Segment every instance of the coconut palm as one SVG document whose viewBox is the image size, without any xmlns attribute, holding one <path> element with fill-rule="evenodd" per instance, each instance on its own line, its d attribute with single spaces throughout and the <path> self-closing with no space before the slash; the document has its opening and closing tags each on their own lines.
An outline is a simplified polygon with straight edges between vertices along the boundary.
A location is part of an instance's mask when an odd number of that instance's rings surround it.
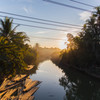
<svg viewBox="0 0 100 100">
<path fill-rule="evenodd" d="M 3 80 L 4 78 L 8 78 L 8 76 L 13 76 L 17 74 L 20 74 L 20 72 L 24 71 L 28 64 L 33 64 L 33 61 L 35 64 L 37 54 L 36 51 L 31 48 L 30 48 L 28 44 L 25 44 L 26 41 L 29 41 L 29 39 L 25 33 L 23 32 L 16 32 L 16 28 L 20 25 L 18 25 L 14 27 L 13 26 L 13 19 L 11 19 L 7 17 L 3 20 L 0 20 L 0 76 L 2 79 Z M 30 62 L 29 60 L 30 58 Z"/>
<path fill-rule="evenodd" d="M 29 39 L 24 32 L 16 32 L 16 28 L 20 25 L 18 25 L 13 28 L 13 19 L 11 19 L 7 17 L 5 17 L 4 22 L 1 18 L 0 22 L 1 26 L 0 31 L 0 35 L 6 37 L 7 37 L 8 40 L 15 43 L 16 45 L 16 43 L 19 44 L 19 43 L 24 44 L 25 41 L 29 41 Z"/>
</svg>

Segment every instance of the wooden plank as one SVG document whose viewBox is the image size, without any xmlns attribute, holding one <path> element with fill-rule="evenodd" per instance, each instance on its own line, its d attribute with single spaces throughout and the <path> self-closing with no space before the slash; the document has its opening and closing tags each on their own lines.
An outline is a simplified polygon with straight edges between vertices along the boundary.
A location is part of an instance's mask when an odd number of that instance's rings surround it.
<svg viewBox="0 0 100 100">
<path fill-rule="evenodd" d="M 33 87 L 37 86 L 39 83 L 39 81 L 32 81 L 31 83 L 27 85 L 27 87 L 22 91 L 28 91 Z"/>
<path fill-rule="evenodd" d="M 12 89 L 8 91 L 1 99 L 2 100 L 6 100 L 10 98 L 10 96 L 18 89 Z"/>
<path fill-rule="evenodd" d="M 11 81 L 6 79 L 5 79 L 1 85 L 0 87 L 0 91 L 2 89 L 5 89 L 6 85 Z"/>
<path fill-rule="evenodd" d="M 33 100 L 34 98 L 35 97 L 31 95 L 34 94 L 38 88 L 34 86 L 36 86 L 41 83 L 38 81 L 32 81 L 32 79 L 27 78 L 30 76 L 28 75 L 21 75 L 21 77 L 16 76 L 12 81 L 6 79 L 3 83 L 0 88 L 0 100 L 14 99 L 27 100 Z M 18 96 L 12 96 L 13 93 L 17 91 L 18 88 L 19 94 L 18 92 Z M 17 89 L 16 86 L 19 86 Z M 21 86 L 22 85 L 24 86 Z"/>
<path fill-rule="evenodd" d="M 12 97 L 11 95 L 10 100 L 18 100 L 17 97 L 13 96 Z"/>
<path fill-rule="evenodd" d="M 32 81 L 32 79 L 26 79 L 25 83 L 25 87 L 27 87 Z"/>
<path fill-rule="evenodd" d="M 16 77 L 15 77 L 11 80 L 16 82 L 25 80 L 29 75 L 19 75 L 21 76 L 16 75 Z"/>
<path fill-rule="evenodd" d="M 33 88 L 26 93 L 22 95 L 20 95 L 20 100 L 27 100 L 37 91 L 38 87 L 35 87 Z"/>
<path fill-rule="evenodd" d="M 33 69 L 34 65 L 27 65 L 29 66 L 25 69 L 27 70 L 29 70 Z"/>
<path fill-rule="evenodd" d="M 24 88 L 24 86 L 21 86 L 17 88 L 17 90 L 18 88 L 17 97 L 22 94 L 22 92 Z"/>
<path fill-rule="evenodd" d="M 2 96 L 3 95 L 8 91 L 3 91 L 5 92 L 0 93 L 0 99 Z"/>
<path fill-rule="evenodd" d="M 8 87 L 1 89 L 0 92 L 2 92 L 12 88 L 22 83 L 24 79 L 25 80 L 28 76 L 29 75 L 25 75 L 23 78 L 13 84 Z M 7 84 L 6 83 L 6 85 L 7 85 Z M 5 86 L 5 85 L 4 84 L 4 86 Z"/>
<path fill-rule="evenodd" d="M 34 96 L 31 96 L 31 98 L 30 96 L 28 100 L 34 100 Z"/>
<path fill-rule="evenodd" d="M 11 85 L 15 84 L 16 83 L 11 81 L 7 83 L 6 87 L 10 86 Z"/>
<path fill-rule="evenodd" d="M 21 100 L 16 96 L 12 96 L 7 100 Z"/>
<path fill-rule="evenodd" d="M 16 83 L 4 89 L 0 90 L 0 92 L 3 92 L 16 86 L 22 83 L 23 82 L 19 82 L 17 83 Z"/>
</svg>

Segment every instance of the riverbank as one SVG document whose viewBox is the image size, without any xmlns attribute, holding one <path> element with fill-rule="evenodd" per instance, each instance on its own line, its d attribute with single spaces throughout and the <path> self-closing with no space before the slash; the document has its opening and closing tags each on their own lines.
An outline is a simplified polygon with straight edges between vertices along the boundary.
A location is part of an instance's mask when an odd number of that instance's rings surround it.
<svg viewBox="0 0 100 100">
<path fill-rule="evenodd" d="M 100 79 L 100 75 L 99 71 L 100 73 L 100 68 L 95 68 L 87 69 L 89 68 L 85 69 L 86 68 L 82 69 L 81 67 L 79 68 L 73 65 L 61 62 L 61 58 L 57 55 L 56 57 L 52 57 L 51 60 L 54 64 L 55 63 L 58 67 L 59 65 L 61 69 L 62 68 L 64 70 L 66 70 L 68 68 L 72 68 L 77 70 L 83 73 L 95 78 Z M 98 71 L 98 74 L 95 73 Z"/>
<path fill-rule="evenodd" d="M 63 64 L 59 63 L 60 68 L 63 68 L 61 69 L 66 70 L 68 68 L 72 68 L 77 70 L 78 71 L 88 75 L 94 78 L 99 79 L 100 79 L 100 75 L 96 74 L 92 72 L 90 71 L 92 70 L 79 68 L 73 65 L 65 64 L 66 63 Z"/>
</svg>

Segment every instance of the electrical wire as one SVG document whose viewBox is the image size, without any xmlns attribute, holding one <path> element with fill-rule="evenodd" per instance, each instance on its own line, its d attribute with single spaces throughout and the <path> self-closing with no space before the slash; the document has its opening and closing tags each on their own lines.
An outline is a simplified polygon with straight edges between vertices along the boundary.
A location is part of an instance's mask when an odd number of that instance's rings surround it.
<svg viewBox="0 0 100 100">
<path fill-rule="evenodd" d="M 95 6 L 88 4 L 81 2 L 74 0 L 70 0 L 70 1 L 80 4 L 87 6 L 92 7 L 94 8 Z"/>
<path fill-rule="evenodd" d="M 37 21 L 30 20 L 19 18 L 12 17 L 4 16 L 0 15 L 0 17 L 7 17 L 12 19 L 24 21 L 28 22 L 41 24 L 48 25 L 56 26 L 68 28 L 74 28 L 81 29 L 83 27 L 79 26 L 81 27 L 75 26 L 66 26 L 55 24 L 48 23 Z"/>
<path fill-rule="evenodd" d="M 66 39 L 52 38 L 46 37 L 42 37 L 38 36 L 40 37 L 36 36 L 31 36 L 31 38 L 35 38 L 44 39 L 56 40 L 61 40 L 65 41 Z"/>
<path fill-rule="evenodd" d="M 24 24 L 17 23 L 13 23 L 13 24 L 25 26 L 38 28 L 45 29 L 53 30 L 60 31 L 65 31 L 66 33 L 67 30 L 60 29 L 52 28 L 44 27 L 32 25 Z"/>
<path fill-rule="evenodd" d="M 26 16 L 13 13 L 3 12 L 5 11 L 0 11 L 0 13 L 10 15 L 21 17 L 27 18 L 30 19 L 38 20 L 48 22 L 60 24 L 65 25 L 78 26 L 80 27 L 80 25 L 71 24 L 67 23 L 61 22 L 50 20 L 43 19 L 34 17 Z"/>
<path fill-rule="evenodd" d="M 92 14 L 92 11 L 85 9 L 73 6 L 62 3 L 50 0 L 42 0 L 44 1 L 58 5 L 71 8 L 83 11 L 91 12 Z"/>
</svg>

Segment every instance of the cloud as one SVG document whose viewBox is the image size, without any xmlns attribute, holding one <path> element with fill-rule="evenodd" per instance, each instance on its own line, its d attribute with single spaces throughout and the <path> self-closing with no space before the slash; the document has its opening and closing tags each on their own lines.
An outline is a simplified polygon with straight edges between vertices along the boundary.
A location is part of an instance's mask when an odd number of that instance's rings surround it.
<svg viewBox="0 0 100 100">
<path fill-rule="evenodd" d="M 28 9 L 25 7 L 23 7 L 23 10 L 27 13 L 29 13 Z"/>
<path fill-rule="evenodd" d="M 32 8 L 30 7 L 26 8 L 28 7 L 23 7 L 22 9 L 27 13 L 32 13 Z"/>
<path fill-rule="evenodd" d="M 75 36 L 81 31 L 81 27 L 80 29 L 74 28 L 70 28 L 66 30 L 68 31 L 65 33 L 70 33 L 74 35 Z"/>
<path fill-rule="evenodd" d="M 73 34 L 75 37 L 77 34 L 78 33 L 81 31 L 81 28 L 75 27 L 69 28 L 65 27 L 67 28 L 61 28 L 61 27 L 59 28 L 67 31 L 63 32 L 59 32 L 59 35 L 60 34 L 64 36 L 68 34 L 69 33 Z M 80 26 L 81 26 L 81 25 L 80 24 Z M 57 33 L 57 34 L 58 34 L 58 33 Z"/>
<path fill-rule="evenodd" d="M 81 20 L 86 21 L 91 15 L 91 13 L 86 11 L 83 12 L 79 14 Z"/>
<path fill-rule="evenodd" d="M 40 31 L 35 34 L 44 34 L 48 32 L 45 31 Z"/>
<path fill-rule="evenodd" d="M 37 31 L 37 32 L 34 32 L 35 35 L 45 35 L 51 32 L 50 31 Z M 33 32 L 32 32 L 33 33 Z"/>
</svg>

